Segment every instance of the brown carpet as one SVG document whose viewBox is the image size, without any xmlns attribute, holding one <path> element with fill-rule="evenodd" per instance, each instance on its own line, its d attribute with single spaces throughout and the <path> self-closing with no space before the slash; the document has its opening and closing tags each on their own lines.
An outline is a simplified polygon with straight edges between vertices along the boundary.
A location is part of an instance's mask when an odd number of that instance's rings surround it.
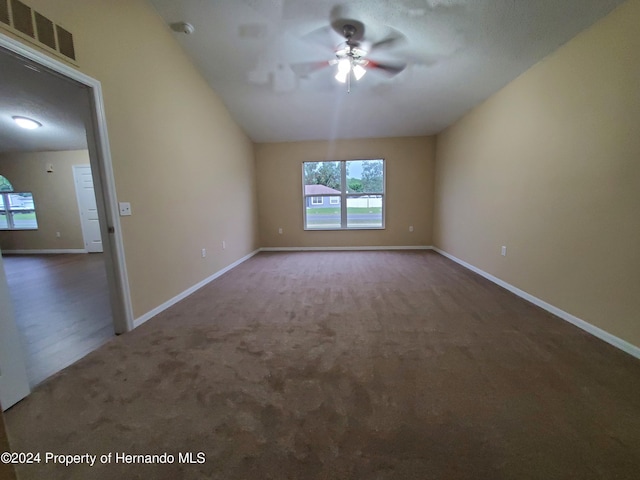
<svg viewBox="0 0 640 480">
<path fill-rule="evenodd" d="M 166 452 L 176 456 L 174 464 L 70 466 L 43 464 L 19 467 L 21 479 L 202 479 L 622 479 L 638 478 L 640 467 L 640 362 L 432 252 L 314 252 L 259 254 L 129 334 L 117 338 L 41 385 L 32 395 L 5 414 L 13 450 L 84 454 L 159 454 Z M 177 452 L 205 452 L 205 464 L 179 464 Z"/>
</svg>

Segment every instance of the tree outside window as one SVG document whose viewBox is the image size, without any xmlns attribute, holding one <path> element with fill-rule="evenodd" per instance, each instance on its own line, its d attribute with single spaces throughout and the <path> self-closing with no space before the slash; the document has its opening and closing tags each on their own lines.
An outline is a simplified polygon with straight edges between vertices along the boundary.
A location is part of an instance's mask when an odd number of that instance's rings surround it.
<svg viewBox="0 0 640 480">
<path fill-rule="evenodd" d="M 304 214 L 305 230 L 353 229 L 379 229 L 384 228 L 385 164 L 383 159 L 372 159 L 368 160 L 350 160 L 323 162 L 303 162 L 303 182 Z"/>
</svg>

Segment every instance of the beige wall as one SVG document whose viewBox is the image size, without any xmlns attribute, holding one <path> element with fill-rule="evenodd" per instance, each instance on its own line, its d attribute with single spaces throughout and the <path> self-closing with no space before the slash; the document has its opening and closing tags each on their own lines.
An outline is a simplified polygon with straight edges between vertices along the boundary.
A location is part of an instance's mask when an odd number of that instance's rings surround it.
<svg viewBox="0 0 640 480">
<path fill-rule="evenodd" d="M 231 118 L 218 96 L 209 87 L 174 39 L 174 35 L 148 3 L 142 0 L 28 0 L 30 5 L 73 33 L 80 70 L 98 80 L 102 84 L 118 200 L 131 202 L 133 215 L 121 218 L 129 279 L 135 317 L 140 316 L 257 248 L 257 212 L 255 194 L 253 144 Z M 202 247 L 208 250 L 207 258 L 201 258 Z M 227 250 L 222 250 L 222 239 L 227 241 Z"/>
<path fill-rule="evenodd" d="M 640 0 L 630 1 L 521 76 L 438 137 L 437 148 L 434 245 L 547 302 L 636 345 L 640 345 L 640 142 L 640 83 Z M 507 257 L 500 257 L 500 245 L 508 246 Z"/>
<path fill-rule="evenodd" d="M 431 245 L 434 147 L 434 139 L 429 137 L 393 138 L 353 140 L 258 144 L 255 148 L 261 243 L 262 247 L 323 247 L 346 246 L 420 246 Z M 302 162 L 309 161 L 363 159 L 364 158 L 384 158 L 386 162 L 386 209 L 384 230 L 331 231 L 304 231 L 302 189 Z M 414 226 L 414 233 L 409 232 L 409 225 Z M 277 233 L 280 227 L 284 230 L 282 235 Z"/>
<path fill-rule="evenodd" d="M 16 191 L 28 191 L 33 193 L 39 230 L 11 231 L 0 231 L 0 247 L 3 251 L 10 250 L 71 249 L 84 249 L 84 245 L 73 174 L 73 165 L 89 165 L 89 158 L 87 150 L 52 152 L 39 152 L 19 154 L 8 154 L 0 155 L 0 174 L 8 178 Z M 47 172 L 48 165 L 53 165 L 53 172 Z M 56 232 L 60 232 L 60 237 L 56 238 Z"/>
</svg>

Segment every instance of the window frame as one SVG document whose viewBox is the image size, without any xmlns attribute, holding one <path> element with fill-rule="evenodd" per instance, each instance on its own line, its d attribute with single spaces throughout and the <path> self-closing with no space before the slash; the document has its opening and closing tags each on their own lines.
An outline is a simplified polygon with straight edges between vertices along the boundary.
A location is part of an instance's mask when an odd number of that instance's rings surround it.
<svg viewBox="0 0 640 480">
<path fill-rule="evenodd" d="M 34 231 L 39 229 L 34 196 L 32 192 L 22 191 L 17 192 L 15 191 L 5 191 L 0 193 L 0 210 L 5 212 L 7 227 L 0 226 L 0 231 Z M 30 194 L 34 205 L 33 209 L 28 209 L 28 213 L 34 212 L 35 218 L 35 227 L 16 227 L 14 222 L 13 213 L 27 213 L 22 209 L 12 208 L 10 198 L 9 200 L 9 195 L 17 195 L 25 193 Z"/>
<path fill-rule="evenodd" d="M 386 159 L 382 157 L 377 158 L 357 158 L 341 160 L 307 161 L 302 162 L 301 167 L 303 229 L 306 231 L 323 231 L 386 230 L 386 172 L 387 164 Z M 305 189 L 305 164 L 314 163 L 333 163 L 338 161 L 341 171 L 340 194 L 335 193 L 331 194 L 311 195 L 307 195 Z M 382 161 L 382 192 L 369 192 L 347 193 L 347 183 L 346 166 L 348 162 L 355 162 L 358 161 Z M 381 226 L 348 226 L 347 219 L 347 203 L 348 198 L 356 198 L 365 196 L 368 195 L 381 197 Z M 307 223 L 307 197 L 340 197 L 339 204 L 334 204 L 340 207 L 340 227 L 324 227 L 326 228 L 309 227 Z"/>
<path fill-rule="evenodd" d="M 323 205 L 324 203 L 324 199 L 322 196 L 314 195 L 309 197 L 312 199 L 311 200 L 310 205 L 316 205 L 314 206 Z M 316 201 L 319 199 L 319 202 Z"/>
</svg>

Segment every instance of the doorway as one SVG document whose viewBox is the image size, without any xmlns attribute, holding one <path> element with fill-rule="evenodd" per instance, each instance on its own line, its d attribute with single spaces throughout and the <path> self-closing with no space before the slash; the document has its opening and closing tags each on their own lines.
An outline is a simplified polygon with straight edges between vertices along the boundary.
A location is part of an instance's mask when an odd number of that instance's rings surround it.
<svg viewBox="0 0 640 480">
<path fill-rule="evenodd" d="M 103 311 L 108 307 L 111 311 L 108 329 L 111 334 L 120 334 L 132 329 L 132 313 L 115 192 L 100 83 L 93 79 L 7 36 L 0 34 L 0 56 L 3 62 L 19 63 L 21 67 L 38 75 L 40 90 L 30 92 L 39 98 L 30 104 L 37 105 L 41 114 L 57 106 L 49 93 L 54 90 L 53 85 L 62 82 L 73 86 L 78 93 L 73 102 L 65 102 L 67 113 L 62 115 L 58 112 L 52 116 L 68 120 L 73 117 L 81 126 L 91 169 L 95 203 L 93 227 L 99 229 L 99 244 L 104 253 L 87 256 L 98 255 L 89 266 L 90 271 L 102 270 L 103 287 L 102 291 L 106 290 L 106 297 L 96 303 L 102 305 L 99 309 Z M 26 372 L 24 355 L 14 349 L 10 358 L 0 357 L 0 402 L 4 411 L 24 396 L 24 385 L 30 383 L 23 373 Z M 12 302 L 4 302 L 0 308 L 0 329 L 15 336 L 17 330 Z M 4 123 L 9 112 L 3 111 L 0 103 L 0 137 L 6 138 L 7 129 Z M 0 270 L 3 281 L 0 285 L 0 290 L 7 292 L 5 268 L 14 276 L 13 266 L 4 265 Z M 29 256 L 28 261 L 32 266 L 40 261 L 41 267 L 48 259 Z M 72 258 L 57 258 L 59 264 L 73 265 Z M 4 342 L 19 343 L 19 338 L 3 338 Z M 59 307 L 64 311 L 70 304 L 63 302 Z M 8 81 L 3 67 L 3 76 L 0 83 Z M 57 128 L 55 138 L 59 139 L 61 130 Z M 58 345 L 58 350 L 64 349 L 64 345 Z M 72 189 L 67 195 L 75 196 Z M 54 273 L 54 284 L 58 279 Z M 73 121 L 68 122 L 73 129 Z"/>
</svg>

